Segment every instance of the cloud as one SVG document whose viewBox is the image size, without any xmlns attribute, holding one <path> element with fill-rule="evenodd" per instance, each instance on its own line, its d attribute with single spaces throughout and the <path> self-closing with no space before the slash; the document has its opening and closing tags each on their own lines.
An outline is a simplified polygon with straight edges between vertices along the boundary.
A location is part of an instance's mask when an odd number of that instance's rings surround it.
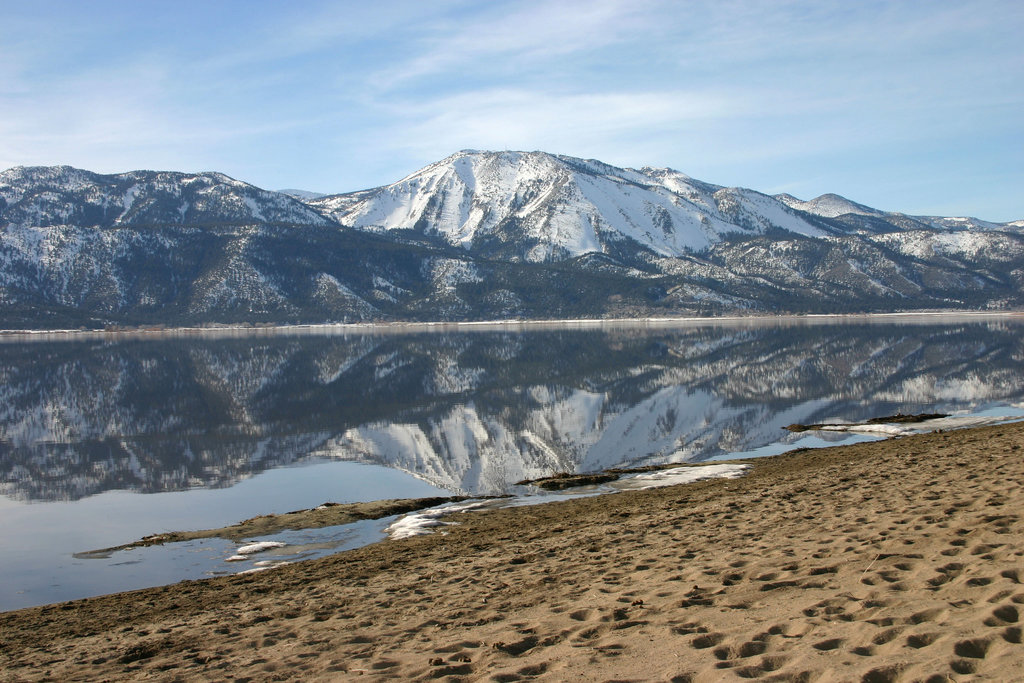
<svg viewBox="0 0 1024 683">
<path fill-rule="evenodd" d="M 463 148 L 500 149 L 540 149 L 577 155 L 602 155 L 609 161 L 640 159 L 644 150 L 649 151 L 653 141 L 663 141 L 666 135 L 686 137 L 688 127 L 731 114 L 742 106 L 739 102 L 714 92 L 605 92 L 576 94 L 503 88 L 496 88 L 420 101 L 402 102 L 391 105 L 390 116 L 401 116 L 402 123 L 388 125 L 387 134 L 379 136 L 379 144 L 388 150 L 423 159 L 436 159 Z"/>
<path fill-rule="evenodd" d="M 641 0 L 591 0 L 584 2 L 574 1 L 479 4 L 481 10 L 450 17 L 438 17 L 420 27 L 417 35 L 411 37 L 412 57 L 374 73 L 373 80 L 382 90 L 390 90 L 421 78 L 442 74 L 473 73 L 485 67 L 493 69 L 496 64 L 508 73 L 543 64 L 550 68 L 552 61 L 576 53 L 592 54 L 613 44 L 634 40 L 656 20 L 657 14 L 649 11 L 654 3 Z"/>
<path fill-rule="evenodd" d="M 274 136 L 306 122 L 301 120 L 247 118 L 241 119 L 222 109 L 205 110 L 196 106 L 172 83 L 178 76 L 160 63 L 140 62 L 116 68 L 89 69 L 65 76 L 50 77 L 43 88 L 23 76 L 7 81 L 5 97 L 0 98 L 0 139 L 6 140 L 0 155 L 0 168 L 23 164 L 73 164 L 104 172 L 122 171 L 142 167 L 182 168 L 195 171 L 197 165 L 216 161 L 215 150 L 223 150 L 243 140 L 252 141 Z"/>
</svg>

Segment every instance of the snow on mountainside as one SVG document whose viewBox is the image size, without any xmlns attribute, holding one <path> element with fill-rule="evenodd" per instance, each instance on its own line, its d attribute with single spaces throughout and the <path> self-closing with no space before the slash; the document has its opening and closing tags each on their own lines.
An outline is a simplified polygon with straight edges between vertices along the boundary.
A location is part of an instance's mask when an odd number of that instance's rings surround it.
<svg viewBox="0 0 1024 683">
<path fill-rule="evenodd" d="M 321 198 L 328 195 L 321 193 L 299 189 L 281 189 L 276 192 L 287 195 L 302 201 L 308 201 Z"/>
<path fill-rule="evenodd" d="M 802 201 L 788 194 L 775 195 L 775 198 L 792 208 L 812 214 L 830 218 L 834 218 L 846 214 L 851 214 L 873 216 L 884 216 L 883 212 L 849 200 L 837 194 L 827 193 L 809 201 Z"/>
<path fill-rule="evenodd" d="M 941 229 L 982 231 L 1016 229 L 1024 228 L 1024 221 L 1017 221 L 1001 224 L 982 220 L 972 217 L 949 217 L 927 216 L 918 216 L 917 219 L 925 222 L 933 227 Z"/>
<path fill-rule="evenodd" d="M 729 234 L 760 234 L 776 228 L 808 236 L 821 236 L 826 233 L 775 199 L 750 190 L 720 187 L 703 183 L 670 169 L 622 169 L 595 161 L 537 152 L 493 152 L 463 151 L 414 173 L 393 184 L 352 195 L 337 195 L 308 202 L 343 224 L 367 231 L 413 230 L 429 235 L 438 235 L 451 244 L 466 247 L 512 247 L 519 259 L 539 262 L 573 257 L 588 253 L 614 251 L 615 244 L 628 240 L 663 257 L 704 250 Z"/>
<path fill-rule="evenodd" d="M 192 225 L 232 223 L 250 224 L 274 223 L 312 225 L 330 225 L 330 221 L 295 198 L 279 193 L 266 191 L 219 173 L 190 174 L 171 172 L 138 171 L 109 175 L 98 174 L 65 166 L 51 167 L 16 167 L 0 173 L 0 209 L 3 223 L 35 227 L 62 225 L 105 228 L 130 225 Z"/>
<path fill-rule="evenodd" d="M 932 228 L 942 230 L 1001 231 L 1020 231 L 1024 226 L 1024 221 L 1016 221 L 1005 223 L 997 223 L 970 217 L 919 216 L 878 210 L 852 201 L 839 195 L 830 193 L 821 195 L 809 201 L 803 201 L 789 194 L 782 193 L 773 197 L 791 208 L 820 217 L 833 219 L 842 217 L 861 216 L 879 219 L 889 224 L 889 229 L 916 230 L 922 228 Z"/>
<path fill-rule="evenodd" d="M 538 152 L 461 152 L 388 186 L 320 198 L 300 191 L 269 192 L 220 174 L 141 171 L 104 175 L 67 167 L 19 167 L 0 172 L 0 328 L 244 322 L 295 322 L 711 315 L 736 313 L 875 311 L 922 309 L 1013 309 L 1024 305 L 1024 222 L 990 223 L 970 218 L 922 217 L 879 211 L 830 194 L 805 202 L 788 195 L 769 196 L 752 190 L 711 185 L 668 168 L 623 169 L 595 161 Z"/>
</svg>

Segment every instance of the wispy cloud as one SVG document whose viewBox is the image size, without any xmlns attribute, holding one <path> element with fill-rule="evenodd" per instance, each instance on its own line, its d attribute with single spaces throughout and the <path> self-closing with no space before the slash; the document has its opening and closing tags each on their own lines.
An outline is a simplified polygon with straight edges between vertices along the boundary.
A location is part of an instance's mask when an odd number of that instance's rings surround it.
<svg viewBox="0 0 1024 683">
<path fill-rule="evenodd" d="M 403 116 L 404 124 L 397 127 L 398 134 L 381 141 L 386 148 L 428 158 L 441 156 L 465 147 L 492 149 L 541 149 L 579 154 L 612 154 L 617 159 L 638 157 L 636 146 L 646 147 L 645 140 L 663 139 L 666 134 L 683 134 L 689 124 L 729 115 L 741 105 L 715 92 L 611 92 L 578 94 L 497 88 L 422 101 L 393 103 L 394 115 Z"/>
<path fill-rule="evenodd" d="M 374 74 L 374 80 L 383 90 L 389 90 L 423 77 L 457 73 L 470 74 L 499 71 L 508 75 L 543 64 L 549 71 L 553 61 L 575 53 L 593 54 L 614 44 L 633 40 L 655 21 L 655 15 L 649 12 L 652 3 L 641 0 L 594 0 L 584 2 L 573 0 L 562 2 L 528 2 L 490 6 L 482 3 L 468 18 L 455 16 L 441 17 L 420 27 L 420 34 L 413 42 L 415 52 L 411 58 Z"/>
<path fill-rule="evenodd" d="M 241 141 L 252 141 L 277 134 L 301 124 L 295 121 L 248 119 L 241 121 L 220 110 L 206 112 L 175 96 L 176 89 L 168 87 L 168 80 L 177 78 L 162 64 L 138 63 L 115 69 L 87 70 L 65 77 L 50 77 L 47 88 L 30 87 L 25 78 L 8 81 L 9 89 L 0 102 L 0 139 L 5 140 L 0 156 L 0 168 L 21 164 L 74 164 L 100 171 L 121 171 L 143 166 L 195 169 L 195 165 L 213 161 L 210 156 L 195 152 L 202 149 L 219 150 Z"/>
</svg>

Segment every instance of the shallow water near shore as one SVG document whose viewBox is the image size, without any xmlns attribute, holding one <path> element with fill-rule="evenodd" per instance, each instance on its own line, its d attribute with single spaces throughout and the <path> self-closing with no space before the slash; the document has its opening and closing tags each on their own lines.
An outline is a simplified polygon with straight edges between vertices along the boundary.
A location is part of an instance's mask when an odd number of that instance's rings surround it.
<svg viewBox="0 0 1024 683">
<path fill-rule="evenodd" d="M 244 562 L 226 563 L 239 544 L 214 540 L 126 551 L 105 557 L 75 557 L 76 553 L 127 543 L 150 533 L 221 526 L 257 515 L 314 507 L 322 503 L 459 494 L 488 495 L 523 492 L 515 482 L 562 472 L 591 472 L 613 467 L 713 461 L 872 438 L 848 433 L 790 434 L 781 428 L 791 423 L 853 422 L 900 411 L 1012 416 L 1024 413 L 1024 381 L 1018 369 L 1024 353 L 1023 324 L 1013 318 L 982 322 L 952 319 L 925 323 L 688 325 L 670 329 L 626 328 L 508 332 L 319 335 L 212 339 L 44 341 L 0 344 L 0 372 L 5 379 L 0 431 L 0 610 L 253 568 L 256 562 L 317 556 L 379 539 L 391 518 L 320 530 L 284 532 L 290 550 L 269 551 Z"/>
<path fill-rule="evenodd" d="M 440 489 L 390 469 L 347 462 L 317 461 L 268 471 L 226 489 L 197 488 L 185 491 L 141 494 L 125 490 L 108 491 L 75 501 L 20 503 L 0 495 L 0 544 L 5 550 L 0 562 L 6 585 L 0 589 L 0 610 L 53 602 L 239 571 L 253 567 L 225 563 L 239 544 L 222 539 L 210 539 L 127 550 L 108 554 L 85 554 L 95 549 L 128 543 L 153 533 L 228 525 L 253 516 L 308 507 L 314 501 L 342 498 L 351 501 L 374 501 L 382 490 L 401 498 L 436 495 Z M 363 545 L 383 538 L 388 519 L 351 524 L 328 533 L 310 533 L 304 542 L 289 536 L 291 560 L 304 559 Z M 325 546 L 317 549 L 298 547 L 309 544 Z"/>
</svg>

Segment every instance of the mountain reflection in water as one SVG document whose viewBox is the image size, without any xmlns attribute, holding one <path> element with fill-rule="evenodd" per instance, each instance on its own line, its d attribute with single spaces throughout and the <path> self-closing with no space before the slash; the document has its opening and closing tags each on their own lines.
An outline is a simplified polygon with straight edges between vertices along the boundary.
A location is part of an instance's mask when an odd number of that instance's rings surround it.
<svg viewBox="0 0 1024 683">
<path fill-rule="evenodd" d="M 663 328 L 395 334 L 0 343 L 0 493 L 19 500 L 73 500 L 115 488 L 153 492 L 227 486 L 269 468 L 325 457 L 383 465 L 399 469 L 455 492 L 499 494 L 521 479 L 618 466 L 704 460 L 726 452 L 751 450 L 784 439 L 783 425 L 841 419 L 854 421 L 895 412 L 954 412 L 1024 402 L 1024 325 L 1010 318 L 996 322 L 746 325 Z"/>
</svg>

